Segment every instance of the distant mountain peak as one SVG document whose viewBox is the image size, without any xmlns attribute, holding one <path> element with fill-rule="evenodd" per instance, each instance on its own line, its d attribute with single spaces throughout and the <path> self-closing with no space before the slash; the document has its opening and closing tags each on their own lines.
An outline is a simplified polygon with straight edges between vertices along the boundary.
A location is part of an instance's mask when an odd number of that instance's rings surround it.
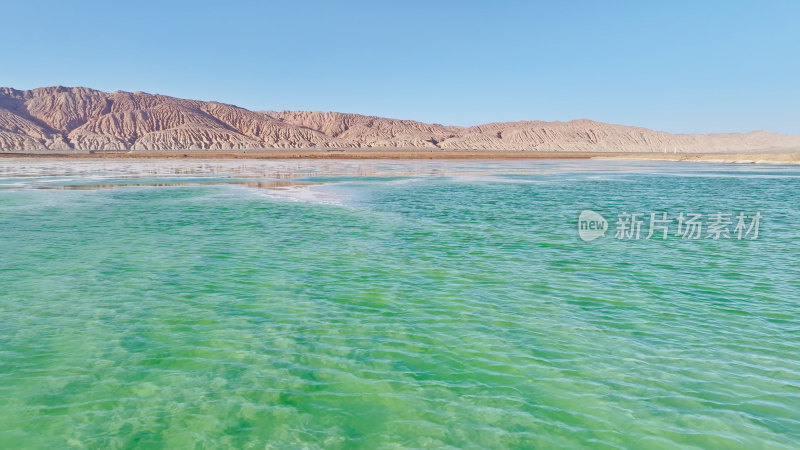
<svg viewBox="0 0 800 450">
<path fill-rule="evenodd" d="M 636 127 L 608 124 L 585 119 L 562 122 L 525 121 L 491 123 L 470 127 L 462 127 L 347 113 L 312 111 L 254 111 L 214 101 L 189 100 L 149 93 L 118 91 L 108 93 L 85 87 L 50 86 L 27 90 L 0 87 L 0 151 L 127 150 L 167 151 L 172 150 L 228 150 L 294 148 L 395 148 L 437 150 L 627 152 L 746 152 L 800 149 L 800 137 L 761 131 L 707 135 L 673 134 Z"/>
</svg>

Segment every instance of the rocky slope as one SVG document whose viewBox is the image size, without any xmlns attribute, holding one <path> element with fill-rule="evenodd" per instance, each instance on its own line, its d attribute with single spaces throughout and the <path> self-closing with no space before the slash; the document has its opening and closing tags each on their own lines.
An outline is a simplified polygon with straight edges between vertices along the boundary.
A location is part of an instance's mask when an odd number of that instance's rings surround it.
<svg viewBox="0 0 800 450">
<path fill-rule="evenodd" d="M 800 137 L 762 132 L 702 135 L 672 134 L 640 128 L 582 120 L 567 122 L 521 122 L 495 123 L 471 127 L 459 127 L 342 113 L 293 111 L 275 112 L 255 112 L 227 104 L 182 99 L 139 92 L 103 92 L 86 88 L 69 88 L 57 86 L 24 91 L 0 87 L 0 151 L 39 151 L 50 152 L 99 150 L 110 151 L 228 150 L 294 148 L 342 149 L 351 148 L 401 148 L 435 150 L 630 152 L 677 152 L 682 153 L 779 151 L 800 149 Z"/>
</svg>

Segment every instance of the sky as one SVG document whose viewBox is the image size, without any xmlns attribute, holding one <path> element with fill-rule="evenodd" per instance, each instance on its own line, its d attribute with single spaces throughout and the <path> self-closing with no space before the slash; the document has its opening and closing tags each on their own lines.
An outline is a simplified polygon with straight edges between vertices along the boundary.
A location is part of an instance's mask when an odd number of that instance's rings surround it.
<svg viewBox="0 0 800 450">
<path fill-rule="evenodd" d="M 254 110 L 315 110 L 348 112 L 463 126 L 496 121 L 589 119 L 682 133 L 741 132 L 756 130 L 800 134 L 800 1 L 783 1 L 468 1 L 168 1 L 75 1 L 3 0 L 0 9 L 0 85 L 22 89 L 53 85 L 85 86 L 106 91 L 127 90 L 228 103 Z"/>
</svg>

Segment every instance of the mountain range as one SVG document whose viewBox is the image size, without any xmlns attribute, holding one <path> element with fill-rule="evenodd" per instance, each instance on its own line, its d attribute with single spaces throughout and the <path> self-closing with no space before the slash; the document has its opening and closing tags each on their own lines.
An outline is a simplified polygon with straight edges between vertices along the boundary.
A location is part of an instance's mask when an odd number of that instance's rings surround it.
<svg viewBox="0 0 800 450">
<path fill-rule="evenodd" d="M 454 150 L 503 151 L 643 152 L 698 153 L 729 152 L 787 151 L 800 149 L 800 136 L 775 134 L 763 131 L 716 134 L 674 134 L 638 127 L 610 124 L 583 119 L 566 122 L 527 121 L 494 123 L 469 127 L 452 126 L 336 112 L 296 111 L 253 111 L 224 103 L 182 99 L 149 93 L 117 91 L 110 93 L 88 88 L 55 86 L 26 90 L 0 87 L 0 150 L 8 152 L 139 151 L 283 149 L 345 149 L 386 148 L 439 151 Z"/>
</svg>

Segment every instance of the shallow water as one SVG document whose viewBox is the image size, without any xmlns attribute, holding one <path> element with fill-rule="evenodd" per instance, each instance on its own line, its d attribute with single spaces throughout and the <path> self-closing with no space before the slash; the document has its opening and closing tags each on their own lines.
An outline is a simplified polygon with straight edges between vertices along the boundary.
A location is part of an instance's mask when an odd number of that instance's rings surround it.
<svg viewBox="0 0 800 450">
<path fill-rule="evenodd" d="M 94 161 L 2 160 L 0 172 L 0 448 L 127 447 L 381 448 L 385 447 L 796 448 L 800 445 L 800 255 L 798 243 L 800 168 L 633 161 Z M 760 212 L 763 218 L 758 239 L 614 239 L 614 223 L 621 212 Z M 603 238 L 587 243 L 578 238 L 578 214 L 587 208 L 604 214 L 611 228 Z"/>
</svg>

